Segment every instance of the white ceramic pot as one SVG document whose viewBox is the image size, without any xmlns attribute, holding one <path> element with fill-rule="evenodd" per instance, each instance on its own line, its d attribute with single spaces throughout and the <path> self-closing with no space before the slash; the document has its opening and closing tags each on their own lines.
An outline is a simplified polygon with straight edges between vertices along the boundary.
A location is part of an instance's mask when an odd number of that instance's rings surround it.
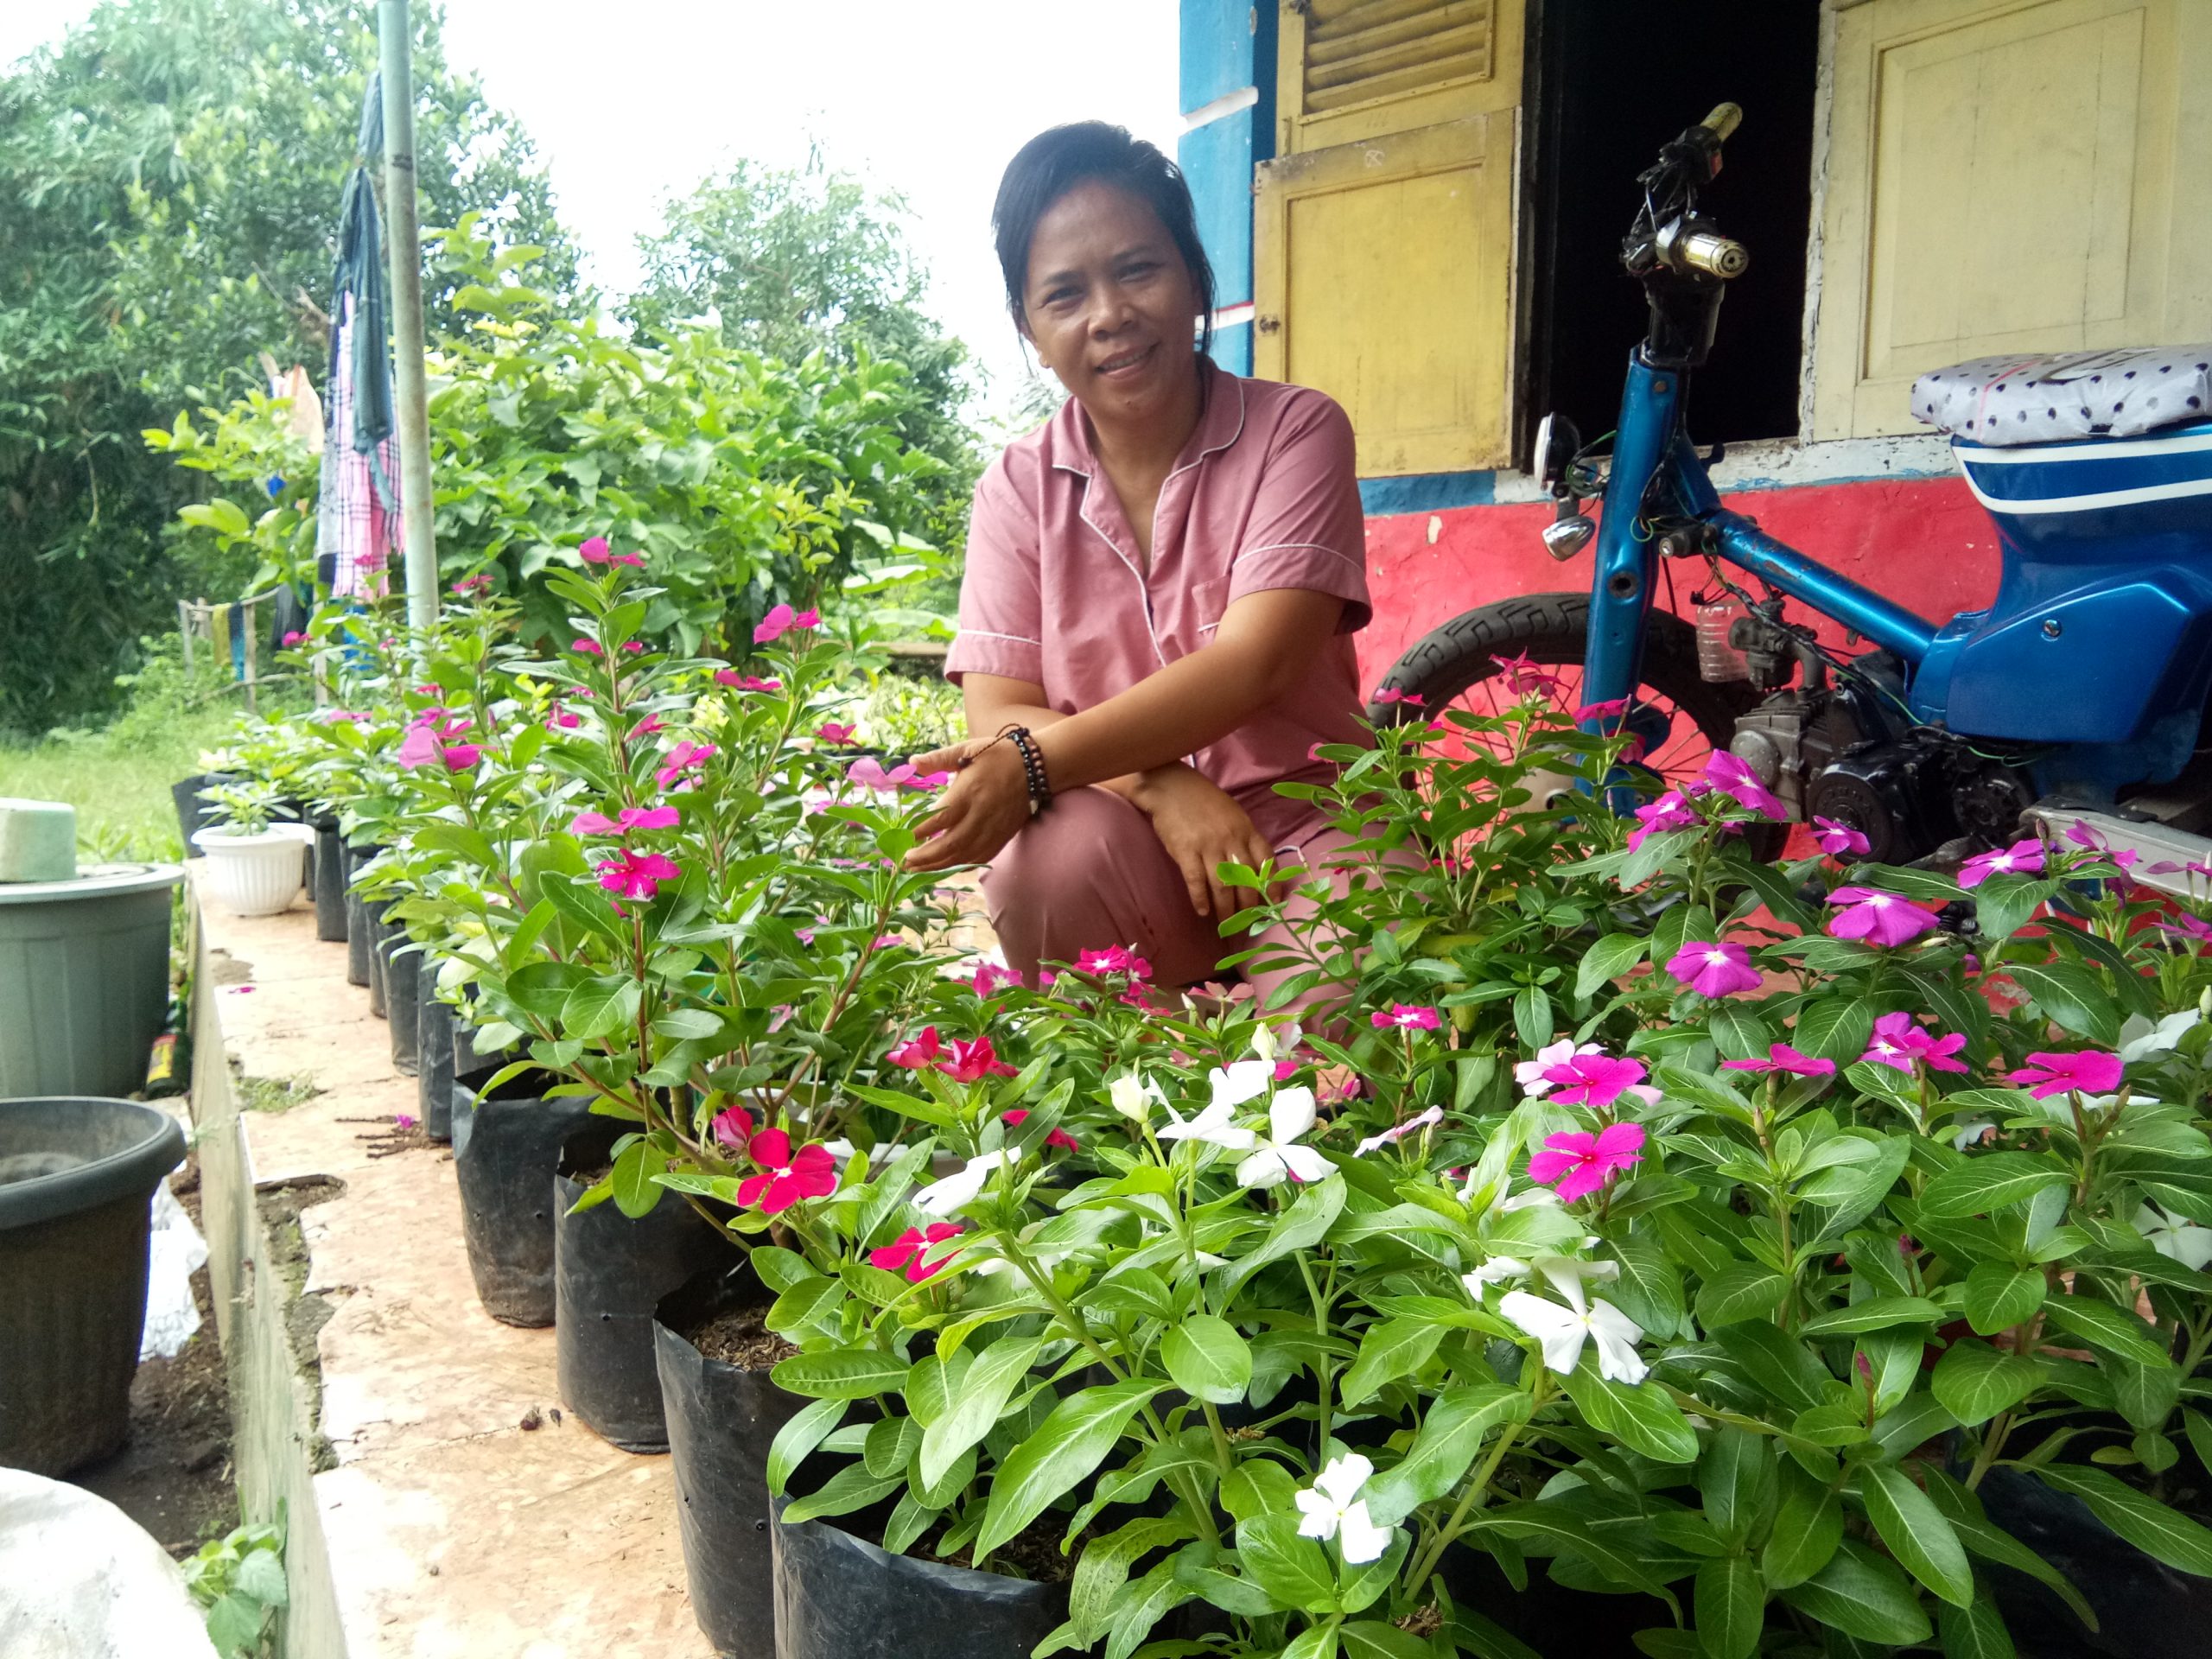
<svg viewBox="0 0 2212 1659">
<path fill-rule="evenodd" d="M 305 858 L 312 832 L 303 825 L 273 824 L 257 835 L 239 836 L 219 825 L 200 830 L 192 839 L 206 857 L 206 882 L 225 909 L 242 917 L 268 916 L 285 910 L 302 889 Z"/>
</svg>

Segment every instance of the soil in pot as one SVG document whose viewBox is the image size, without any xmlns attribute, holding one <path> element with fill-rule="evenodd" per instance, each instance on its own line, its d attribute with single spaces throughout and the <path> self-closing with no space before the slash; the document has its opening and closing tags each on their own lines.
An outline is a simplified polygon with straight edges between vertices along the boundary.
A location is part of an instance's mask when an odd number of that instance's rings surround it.
<svg viewBox="0 0 2212 1659">
<path fill-rule="evenodd" d="M 728 1266 L 737 1249 L 728 1235 L 672 1193 L 643 1217 L 628 1217 L 611 1201 L 575 1214 L 573 1206 L 604 1171 L 611 1143 L 628 1126 L 602 1116 L 571 1132 L 552 1186 L 556 1212 L 556 1377 L 561 1397 L 582 1421 L 618 1447 L 632 1452 L 664 1452 L 670 1444 L 654 1350 L 653 1315 L 662 1299 L 702 1272 Z"/>
<path fill-rule="evenodd" d="M 151 1200 L 155 1188 L 186 1155 L 182 1128 L 160 1109 L 125 1101 L 81 1097 L 41 1097 L 0 1102 L 0 1332 L 6 1333 L 7 1360 L 0 1365 L 0 1465 L 54 1477 L 118 1451 L 129 1433 L 130 1394 L 145 1314 Z"/>
<path fill-rule="evenodd" d="M 777 1388 L 766 1375 L 776 1363 L 798 1351 L 762 1323 L 773 1296 L 741 1267 L 698 1275 L 660 1302 L 653 1328 L 657 1364 L 679 1503 L 679 1520 L 692 1606 L 701 1630 L 725 1659 L 752 1659 L 761 1652 L 774 1618 L 766 1460 L 775 1434 L 807 1401 Z"/>
<path fill-rule="evenodd" d="M 456 1085 L 452 1125 L 454 1160 L 471 1274 L 483 1307 L 502 1323 L 527 1327 L 551 1325 L 556 1316 L 553 1179 L 564 1139 L 591 1119 L 587 1098 L 574 1096 L 544 1098 L 545 1090 L 561 1080 L 550 1073 L 531 1071 L 512 1077 L 486 1096 Z"/>
</svg>

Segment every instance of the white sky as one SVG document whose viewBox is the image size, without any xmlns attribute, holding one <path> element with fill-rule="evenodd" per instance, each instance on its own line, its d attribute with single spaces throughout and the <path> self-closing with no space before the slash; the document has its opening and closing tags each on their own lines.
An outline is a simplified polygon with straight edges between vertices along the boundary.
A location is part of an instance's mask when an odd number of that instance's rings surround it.
<svg viewBox="0 0 2212 1659">
<path fill-rule="evenodd" d="M 611 292 L 626 289 L 636 273 L 633 238 L 658 225 L 659 202 L 740 156 L 780 167 L 803 164 L 811 136 L 830 162 L 905 195 L 914 212 L 910 239 L 931 273 L 932 308 L 941 323 L 965 340 L 995 378 L 985 408 L 1003 409 L 1021 372 L 989 241 L 988 213 L 1001 169 L 1020 143 L 1049 124 L 1092 117 L 1119 122 L 1172 151 L 1176 133 L 1177 0 L 819 0 L 797 4 L 769 0 L 448 0 L 447 41 L 453 60 L 483 75 L 490 101 L 515 113 L 538 144 L 563 219 L 586 250 L 588 276 Z M 91 11 L 91 0 L 0 0 L 0 65 L 60 35 Z"/>
</svg>

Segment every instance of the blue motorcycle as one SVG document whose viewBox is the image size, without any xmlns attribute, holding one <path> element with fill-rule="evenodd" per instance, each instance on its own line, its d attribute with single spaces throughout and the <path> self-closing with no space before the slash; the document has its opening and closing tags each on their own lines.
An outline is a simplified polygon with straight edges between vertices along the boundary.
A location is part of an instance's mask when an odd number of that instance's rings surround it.
<svg viewBox="0 0 2212 1659">
<path fill-rule="evenodd" d="M 1799 823 L 1821 817 L 1858 828 L 1883 863 L 1951 860 L 2023 835 L 2083 830 L 2141 855 L 2142 879 L 2186 893 L 2189 862 L 2212 862 L 2212 754 L 2202 728 L 2212 679 L 2212 426 L 2205 346 L 2090 353 L 2016 364 L 1986 360 L 1924 375 L 1914 389 L 1915 414 L 1952 433 L 1954 455 L 2001 538 L 2001 588 L 1993 606 L 1935 623 L 1828 569 L 1722 505 L 1684 423 L 1688 376 L 1709 357 L 1726 285 L 1748 268 L 1749 254 L 1698 210 L 1741 111 L 1726 104 L 1661 150 L 1624 249 L 1624 264 L 1647 292 L 1649 327 L 1631 355 L 1608 465 L 1556 414 L 1539 426 L 1535 468 L 1559 505 L 1544 540 L 1560 559 L 1597 548 L 1589 592 L 1523 595 L 1465 613 L 1426 636 L 1393 667 L 1382 689 L 1421 695 L 1425 707 L 1503 705 L 1507 658 L 1580 670 L 1579 703 L 1628 702 L 1605 728 L 1637 735 L 1647 774 L 1677 782 L 1726 747 L 1754 770 Z M 1678 559 L 1700 562 L 1724 599 L 1707 636 L 1652 602 L 1654 582 Z M 1784 613 L 1793 599 L 1874 648 L 1847 658 Z M 1370 709 L 1378 724 L 1406 717 L 1399 702 Z"/>
</svg>

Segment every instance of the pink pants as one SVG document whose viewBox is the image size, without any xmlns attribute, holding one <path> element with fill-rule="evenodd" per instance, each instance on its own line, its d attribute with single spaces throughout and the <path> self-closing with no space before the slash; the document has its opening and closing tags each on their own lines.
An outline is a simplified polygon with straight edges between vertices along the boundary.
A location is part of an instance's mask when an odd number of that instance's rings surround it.
<svg viewBox="0 0 2212 1659">
<path fill-rule="evenodd" d="M 1141 811 L 1109 790 L 1088 787 L 1062 794 L 1010 842 L 988 868 L 982 880 L 988 911 L 1009 966 L 1034 985 L 1039 963 L 1073 962 L 1083 950 L 1128 945 L 1152 963 L 1152 983 L 1166 988 L 1219 978 L 1219 961 L 1256 943 L 1250 936 L 1224 938 L 1212 919 L 1194 912 L 1182 873 Z M 1278 865 L 1293 865 L 1299 855 L 1317 867 L 1351 837 L 1319 824 L 1289 851 L 1278 850 Z M 1244 974 L 1262 1002 L 1274 987 L 1300 970 L 1297 965 Z M 1342 992 L 1323 985 L 1289 1006 L 1299 1008 Z M 1265 930 L 1256 941 L 1270 944 L 1294 943 L 1287 927 Z M 1312 901 L 1300 899 L 1290 908 L 1311 916 Z"/>
</svg>

